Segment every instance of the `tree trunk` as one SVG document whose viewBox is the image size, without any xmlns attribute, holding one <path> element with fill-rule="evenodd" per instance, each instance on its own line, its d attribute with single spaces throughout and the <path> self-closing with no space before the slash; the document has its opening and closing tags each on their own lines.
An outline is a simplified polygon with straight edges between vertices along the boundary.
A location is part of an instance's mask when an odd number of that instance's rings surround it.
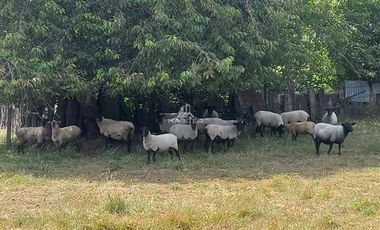
<svg viewBox="0 0 380 230">
<path fill-rule="evenodd" d="M 292 111 L 294 106 L 294 99 L 295 89 L 293 84 L 291 83 L 289 83 L 287 87 L 287 97 L 286 102 L 285 111 Z"/>
<path fill-rule="evenodd" d="M 12 107 L 10 104 L 7 109 L 7 127 L 6 142 L 6 146 L 7 150 L 10 150 L 11 148 L 11 140 L 12 124 Z"/>
<path fill-rule="evenodd" d="M 319 111 L 318 111 L 320 116 L 324 116 L 323 115 L 325 112 L 326 106 L 325 93 L 323 89 L 321 89 L 321 91 L 320 89 L 318 93 L 319 101 Z"/>
<path fill-rule="evenodd" d="M 99 115 L 109 119 L 117 120 L 121 120 L 120 107 L 120 98 L 118 97 L 112 97 L 112 96 L 108 94 L 106 90 L 104 90 L 99 94 L 98 101 L 99 110 L 100 114 Z"/>
<path fill-rule="evenodd" d="M 75 99 L 69 99 L 67 100 L 66 111 L 66 121 L 65 126 L 74 125 L 80 126 L 80 106 L 79 102 Z"/>
<path fill-rule="evenodd" d="M 310 109 L 310 113 L 311 119 L 312 121 L 316 121 L 316 102 L 314 90 L 311 87 L 309 90 L 309 97 Z"/>
<path fill-rule="evenodd" d="M 86 97 L 83 102 L 82 100 L 81 103 L 81 112 L 82 122 L 81 127 L 82 131 L 82 135 L 86 137 L 87 140 L 91 140 L 96 139 L 99 135 L 99 129 L 97 124 L 96 121 L 98 113 L 98 108 L 95 99 L 91 97 Z"/>
</svg>

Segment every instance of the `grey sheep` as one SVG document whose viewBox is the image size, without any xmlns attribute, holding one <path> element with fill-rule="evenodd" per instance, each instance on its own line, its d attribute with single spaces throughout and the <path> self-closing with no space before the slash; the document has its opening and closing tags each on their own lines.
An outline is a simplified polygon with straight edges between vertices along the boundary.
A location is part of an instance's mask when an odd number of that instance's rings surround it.
<svg viewBox="0 0 380 230">
<path fill-rule="evenodd" d="M 297 122 L 304 122 L 309 120 L 310 119 L 310 115 L 306 112 L 302 110 L 293 110 L 295 111 L 285 112 L 284 112 L 280 114 L 283 119 L 284 124 L 286 125 L 290 123 Z"/>
<path fill-rule="evenodd" d="M 131 151 L 131 147 L 133 136 L 135 129 L 135 127 L 132 122 L 126 121 L 118 121 L 102 117 L 102 119 L 101 120 L 97 119 L 97 123 L 101 134 L 106 137 L 109 138 L 116 140 L 122 141 L 122 140 L 126 141 L 129 153 Z"/>
<path fill-rule="evenodd" d="M 265 127 L 270 127 L 272 131 L 272 134 L 276 132 L 278 132 L 280 137 L 284 132 L 284 130 L 285 126 L 281 115 L 279 114 L 268 111 L 259 111 L 254 114 L 254 117 L 256 121 L 256 125 L 257 125 L 255 133 L 261 132 L 260 133 L 262 137 L 263 135 L 263 131 Z"/>
<path fill-rule="evenodd" d="M 17 148 L 17 152 L 20 153 L 24 153 L 24 150 L 25 144 L 30 143 L 28 144 L 33 144 L 37 143 L 37 146 L 40 146 L 43 141 L 46 141 L 51 140 L 52 131 L 51 130 L 50 125 L 49 125 L 45 123 L 42 126 L 38 127 L 26 127 L 20 128 L 16 131 L 16 135 L 20 143 Z"/>
<path fill-rule="evenodd" d="M 353 131 L 353 127 L 356 123 L 355 122 L 351 123 L 347 122 L 340 125 L 334 125 L 323 123 L 316 124 L 314 128 L 314 139 L 316 150 L 316 154 L 319 155 L 319 151 L 320 145 L 321 143 L 328 144 L 329 146 L 328 155 L 331 151 L 333 147 L 333 144 L 338 144 L 339 148 L 339 156 L 341 153 L 341 146 L 348 134 Z"/>
<path fill-rule="evenodd" d="M 160 153 L 168 151 L 170 155 L 172 160 L 173 160 L 173 152 L 174 152 L 180 161 L 180 157 L 178 149 L 178 141 L 176 136 L 172 134 L 168 133 L 170 134 L 152 135 L 148 127 L 143 127 L 142 130 L 143 142 L 143 146 L 146 151 L 147 151 L 148 155 L 148 159 L 147 163 L 149 164 L 153 161 L 154 163 L 156 159 L 156 153 Z"/>
<path fill-rule="evenodd" d="M 59 128 L 59 122 L 57 121 L 53 121 L 51 122 L 52 132 L 52 139 L 55 144 L 61 146 L 71 142 L 77 141 L 80 136 L 81 132 L 81 130 L 78 126 L 72 125 L 61 128 Z"/>
</svg>

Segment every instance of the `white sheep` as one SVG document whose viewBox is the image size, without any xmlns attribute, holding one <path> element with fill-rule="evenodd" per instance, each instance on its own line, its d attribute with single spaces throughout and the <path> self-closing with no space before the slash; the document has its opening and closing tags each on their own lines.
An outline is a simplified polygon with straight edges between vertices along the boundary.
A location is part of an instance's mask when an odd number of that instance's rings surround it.
<svg viewBox="0 0 380 230">
<path fill-rule="evenodd" d="M 37 146 L 40 146 L 42 142 L 46 140 L 47 141 L 51 139 L 51 129 L 49 125 L 44 124 L 43 126 L 37 127 L 26 127 L 20 128 L 16 131 L 16 135 L 20 143 L 17 148 L 17 152 L 20 153 L 20 152 L 24 153 L 24 145 L 28 143 L 33 144 L 37 143 Z"/>
<path fill-rule="evenodd" d="M 306 135 L 308 134 L 312 136 L 313 138 L 315 122 L 294 122 L 286 126 L 286 130 L 291 134 L 292 134 L 292 140 L 296 140 L 299 134 L 300 135 Z"/>
<path fill-rule="evenodd" d="M 320 145 L 321 143 L 328 144 L 329 146 L 328 155 L 331 151 L 333 147 L 333 144 L 338 144 L 339 146 L 339 156 L 341 153 L 341 145 L 344 141 L 348 134 L 353 131 L 353 126 L 357 123 L 353 123 L 347 122 L 340 125 L 334 125 L 323 123 L 316 124 L 314 128 L 314 139 L 316 150 L 317 155 L 319 155 L 319 151 Z"/>
<path fill-rule="evenodd" d="M 168 122 L 172 119 L 178 116 L 178 113 L 160 113 L 159 122 L 158 121 L 160 130 L 162 133 L 166 133 L 170 132 L 170 128 L 173 124 L 172 122 Z"/>
<path fill-rule="evenodd" d="M 227 149 L 233 146 L 235 140 L 242 130 L 245 124 L 244 120 L 240 120 L 230 125 L 226 125 L 210 124 L 205 127 L 205 131 L 206 141 L 205 146 L 208 153 L 211 149 L 213 141 L 214 142 L 224 143 L 225 145 L 225 149 Z"/>
<path fill-rule="evenodd" d="M 186 151 L 187 144 L 188 142 L 192 142 L 198 137 L 198 130 L 196 122 L 189 124 L 173 124 L 170 129 L 170 133 L 175 135 L 177 137 L 178 141 L 180 141 L 184 142 L 184 151 Z M 193 142 L 192 144 L 192 150 L 194 146 Z"/>
<path fill-rule="evenodd" d="M 57 121 L 53 121 L 51 122 L 52 132 L 52 139 L 55 144 L 61 146 L 74 141 L 77 141 L 81 133 L 81 129 L 78 126 L 72 125 L 61 128 L 59 128 L 59 122 Z"/>
<path fill-rule="evenodd" d="M 201 118 L 197 120 L 198 128 L 198 132 L 199 134 L 204 133 L 204 129 L 207 125 L 211 124 L 224 125 L 232 125 L 232 124 L 237 122 L 237 120 L 224 120 L 220 118 Z"/>
<path fill-rule="evenodd" d="M 151 134 L 149 128 L 143 126 L 142 130 L 143 142 L 143 146 L 146 151 L 147 151 L 148 155 L 148 162 L 146 163 L 150 164 L 151 162 L 151 156 L 153 152 L 153 163 L 154 161 L 155 163 L 156 153 L 160 153 L 168 151 L 170 155 L 172 160 L 173 160 L 173 151 L 174 151 L 179 161 L 180 160 L 181 160 L 178 149 L 178 141 L 176 136 L 172 134 L 167 134 L 155 135 Z"/>
<path fill-rule="evenodd" d="M 97 119 L 97 123 L 101 134 L 106 137 L 109 138 L 116 140 L 122 141 L 122 140 L 126 141 L 129 153 L 131 150 L 131 146 L 135 127 L 132 122 L 126 121 L 118 121 L 102 117 L 102 119 L 101 120 Z"/>
<path fill-rule="evenodd" d="M 275 113 L 268 111 L 259 111 L 254 114 L 254 119 L 255 117 L 257 127 L 256 128 L 256 133 L 260 132 L 262 137 L 263 135 L 263 131 L 264 127 L 270 127 L 272 131 L 272 134 L 276 132 L 276 130 L 279 134 L 281 136 L 284 131 L 285 126 L 282 118 L 280 114 Z"/>
<path fill-rule="evenodd" d="M 322 118 L 321 122 L 329 124 L 336 125 L 338 121 L 337 116 L 335 112 L 332 111 L 334 110 L 328 109 L 327 110 L 327 111 Z"/>
<path fill-rule="evenodd" d="M 290 123 L 297 122 L 304 122 L 309 120 L 310 119 L 310 115 L 306 112 L 302 110 L 294 110 L 296 111 L 284 112 L 280 114 L 283 119 L 284 124 L 286 125 Z"/>
</svg>

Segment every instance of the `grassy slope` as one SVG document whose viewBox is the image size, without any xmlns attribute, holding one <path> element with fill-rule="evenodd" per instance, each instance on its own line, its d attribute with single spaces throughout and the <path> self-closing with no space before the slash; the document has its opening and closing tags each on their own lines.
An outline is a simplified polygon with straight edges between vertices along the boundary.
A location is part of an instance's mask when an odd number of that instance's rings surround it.
<svg viewBox="0 0 380 230">
<path fill-rule="evenodd" d="M 131 154 L 126 154 L 122 151 L 110 150 L 101 150 L 97 153 L 77 154 L 69 149 L 60 152 L 53 149 L 44 152 L 40 152 L 32 148 L 27 150 L 27 154 L 22 156 L 4 152 L 4 145 L 0 145 L 0 222 L 0 228 L 46 229 L 57 228 L 101 229 L 136 228 L 171 229 L 175 228 L 192 229 L 220 228 L 293 229 L 349 228 L 360 229 L 380 229 L 380 122 L 372 121 L 361 121 L 356 129 L 346 140 L 342 156 L 336 155 L 337 149 L 333 150 L 334 155 L 315 157 L 311 137 L 302 137 L 298 142 L 292 142 L 289 136 L 285 139 L 271 138 L 241 138 L 232 151 L 206 154 L 199 149 L 193 154 L 183 154 L 183 162 L 171 162 L 167 155 L 159 156 L 156 166 L 145 166 L 146 155 L 139 149 Z M 322 151 L 327 152 L 327 146 L 323 146 Z"/>
</svg>

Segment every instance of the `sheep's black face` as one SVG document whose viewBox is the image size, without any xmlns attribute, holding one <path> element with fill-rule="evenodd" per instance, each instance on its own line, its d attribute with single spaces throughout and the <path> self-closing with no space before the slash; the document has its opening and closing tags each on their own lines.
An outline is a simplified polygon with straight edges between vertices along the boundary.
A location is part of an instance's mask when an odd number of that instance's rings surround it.
<svg viewBox="0 0 380 230">
<path fill-rule="evenodd" d="M 192 130 L 195 130 L 197 125 L 197 124 L 192 122 L 191 125 Z"/>
<path fill-rule="evenodd" d="M 241 132 L 245 126 L 246 124 L 247 123 L 243 120 L 240 120 L 237 122 L 233 124 L 238 128 L 236 129 L 240 132 Z"/>
<path fill-rule="evenodd" d="M 286 125 L 282 124 L 277 128 L 278 133 L 281 135 L 285 132 L 285 126 Z"/>
<path fill-rule="evenodd" d="M 144 127 L 140 130 L 142 130 L 142 136 L 144 137 L 148 136 L 150 132 L 149 128 L 145 127 Z"/>
<path fill-rule="evenodd" d="M 59 128 L 59 123 L 61 122 L 53 120 L 51 123 L 51 127 L 54 128 Z"/>
<path fill-rule="evenodd" d="M 348 122 L 346 122 L 341 125 L 343 126 L 345 135 L 346 135 L 351 132 L 353 131 L 353 126 L 357 123 L 353 122 L 354 123 Z"/>
</svg>

